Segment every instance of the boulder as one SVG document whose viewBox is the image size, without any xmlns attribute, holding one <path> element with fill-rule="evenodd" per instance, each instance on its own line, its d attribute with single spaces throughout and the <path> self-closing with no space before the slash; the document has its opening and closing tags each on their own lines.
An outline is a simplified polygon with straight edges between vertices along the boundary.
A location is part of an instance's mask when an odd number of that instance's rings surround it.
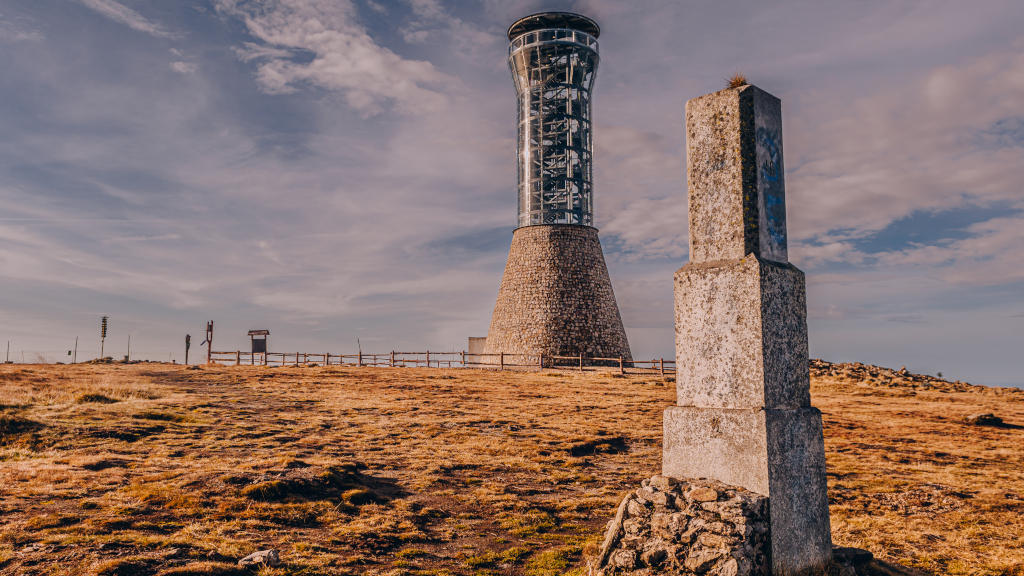
<svg viewBox="0 0 1024 576">
<path fill-rule="evenodd" d="M 274 549 L 268 549 L 255 552 L 239 560 L 237 564 L 241 567 L 249 567 L 256 568 L 262 566 L 275 567 L 281 564 L 281 562 L 278 551 Z"/>
</svg>

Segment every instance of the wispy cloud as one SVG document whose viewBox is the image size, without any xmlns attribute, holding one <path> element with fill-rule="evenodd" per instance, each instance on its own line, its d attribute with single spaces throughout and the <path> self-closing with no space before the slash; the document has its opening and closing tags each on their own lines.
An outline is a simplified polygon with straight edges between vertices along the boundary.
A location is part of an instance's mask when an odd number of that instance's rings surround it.
<svg viewBox="0 0 1024 576">
<path fill-rule="evenodd" d="M 494 34 L 450 13 L 439 0 L 406 0 L 414 16 L 400 31 L 405 41 L 411 44 L 419 44 L 432 39 L 446 42 L 460 55 L 467 58 L 473 58 L 482 48 L 501 44 L 504 40 L 502 36 Z"/>
<path fill-rule="evenodd" d="M 174 61 L 170 63 L 170 68 L 176 72 L 183 74 L 191 74 L 197 71 L 198 65 L 195 63 L 183 61 Z"/>
<path fill-rule="evenodd" d="M 156 37 L 171 38 L 176 36 L 143 16 L 137 11 L 114 0 L 78 0 L 83 5 L 112 20 L 133 29 Z"/>
<path fill-rule="evenodd" d="M 262 44 L 250 43 L 241 52 L 242 60 L 258 60 L 257 79 L 262 89 L 271 94 L 288 94 L 306 85 L 341 92 L 350 106 L 367 115 L 379 114 L 389 103 L 406 112 L 421 112 L 435 109 L 446 99 L 440 89 L 447 77 L 426 61 L 405 59 L 377 43 L 357 20 L 355 7 L 349 0 L 273 0 L 257 5 L 236 0 L 216 0 L 216 6 L 219 11 L 242 19 L 251 35 Z"/>
<path fill-rule="evenodd" d="M 39 41 L 44 39 L 44 35 L 37 29 L 24 19 L 9 19 L 2 13 L 0 13 L 0 43 L 31 42 Z"/>
</svg>

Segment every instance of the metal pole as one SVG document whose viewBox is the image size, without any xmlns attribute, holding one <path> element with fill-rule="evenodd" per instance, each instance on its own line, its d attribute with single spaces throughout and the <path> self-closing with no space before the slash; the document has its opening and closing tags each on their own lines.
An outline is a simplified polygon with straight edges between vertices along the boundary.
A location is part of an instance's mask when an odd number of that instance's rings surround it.
<svg viewBox="0 0 1024 576">
<path fill-rule="evenodd" d="M 72 363 L 75 364 L 76 362 L 77 357 L 77 353 L 78 337 L 76 336 L 74 349 L 73 354 L 73 359 Z M 8 344 L 8 355 L 9 353 L 9 342 Z"/>
<path fill-rule="evenodd" d="M 10 342 L 8 339 L 7 343 L 7 347 L 5 363 L 9 363 Z M 77 346 L 77 336 L 76 338 L 76 348 Z"/>
<path fill-rule="evenodd" d="M 130 357 L 131 347 L 130 348 L 131 342 L 131 338 L 129 333 L 128 338 L 128 351 L 126 357 L 126 361 L 130 361 Z"/>
</svg>

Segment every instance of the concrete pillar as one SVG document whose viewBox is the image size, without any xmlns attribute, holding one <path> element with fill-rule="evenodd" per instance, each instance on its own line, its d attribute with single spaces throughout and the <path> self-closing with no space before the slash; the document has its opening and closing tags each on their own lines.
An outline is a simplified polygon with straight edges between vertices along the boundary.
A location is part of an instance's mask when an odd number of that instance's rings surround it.
<svg viewBox="0 0 1024 576">
<path fill-rule="evenodd" d="M 686 104 L 687 169 L 689 190 L 690 262 L 675 274 L 675 311 L 677 378 L 677 405 L 664 412 L 663 475 L 681 478 L 709 478 L 769 496 L 773 575 L 808 575 L 824 569 L 832 558 L 821 415 L 810 403 L 804 274 L 788 262 L 780 100 L 749 84 L 696 98 Z"/>
</svg>

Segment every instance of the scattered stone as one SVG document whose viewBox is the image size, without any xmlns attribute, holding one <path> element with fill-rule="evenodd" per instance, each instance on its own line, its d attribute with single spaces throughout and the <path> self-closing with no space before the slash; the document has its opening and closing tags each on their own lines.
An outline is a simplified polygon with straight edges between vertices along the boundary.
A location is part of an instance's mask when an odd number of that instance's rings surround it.
<svg viewBox="0 0 1024 576">
<path fill-rule="evenodd" d="M 275 567 L 282 564 L 277 549 L 268 549 L 255 552 L 239 560 L 237 564 L 241 567 L 258 567 L 262 566 Z"/>
<path fill-rule="evenodd" d="M 664 562 L 668 554 L 664 547 L 654 547 L 643 552 L 640 557 L 641 562 L 646 565 L 654 567 L 660 566 Z"/>
<path fill-rule="evenodd" d="M 693 490 L 689 495 L 691 500 L 698 502 L 712 502 L 717 500 L 719 495 L 715 489 L 708 487 L 700 487 Z"/>
<path fill-rule="evenodd" d="M 991 413 L 982 413 L 969 416 L 965 419 L 965 423 L 976 426 L 1002 426 L 1004 423 L 1001 418 Z"/>
<path fill-rule="evenodd" d="M 611 565 L 618 568 L 630 570 L 636 567 L 637 561 L 637 550 L 622 549 L 615 552 L 611 558 Z"/>
<path fill-rule="evenodd" d="M 673 489 L 674 485 L 673 481 L 671 478 L 661 475 L 657 475 L 643 482 L 649 482 L 649 486 L 655 489 L 663 492 L 667 492 Z"/>
<path fill-rule="evenodd" d="M 695 548 L 686 557 L 684 565 L 687 569 L 697 574 L 703 574 L 709 571 L 718 559 L 722 557 L 724 551 L 704 548 Z"/>
</svg>

